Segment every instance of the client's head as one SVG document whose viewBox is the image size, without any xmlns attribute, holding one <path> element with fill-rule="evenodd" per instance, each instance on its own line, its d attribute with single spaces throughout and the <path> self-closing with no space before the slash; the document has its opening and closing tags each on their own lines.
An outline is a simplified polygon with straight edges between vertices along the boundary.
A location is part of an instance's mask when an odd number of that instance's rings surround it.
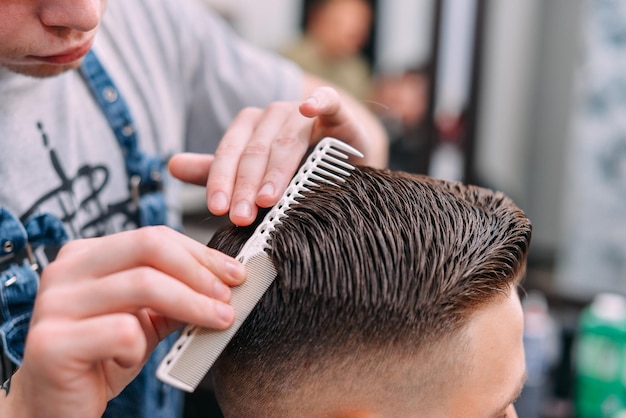
<svg viewBox="0 0 626 418">
<path fill-rule="evenodd" d="M 272 237 L 269 252 L 279 275 L 213 367 L 217 397 L 227 417 L 436 417 L 495 418 L 515 416 L 511 405 L 525 379 L 521 305 L 515 288 L 523 276 L 531 232 L 530 222 L 506 195 L 489 190 L 405 173 L 359 168 L 340 187 L 325 185 L 317 187 L 292 208 Z M 209 245 L 235 256 L 254 228 L 229 227 L 217 233 Z"/>
</svg>

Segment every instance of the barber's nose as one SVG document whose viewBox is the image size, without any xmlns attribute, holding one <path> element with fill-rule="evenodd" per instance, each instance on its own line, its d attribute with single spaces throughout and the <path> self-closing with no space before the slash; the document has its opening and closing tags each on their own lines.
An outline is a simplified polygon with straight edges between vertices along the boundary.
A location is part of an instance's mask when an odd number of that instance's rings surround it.
<svg viewBox="0 0 626 418">
<path fill-rule="evenodd" d="M 95 29 L 98 25 L 102 17 L 104 0 L 50 0 L 43 3 L 40 9 L 39 16 L 40 21 L 46 26 L 60 28 L 67 28 L 82 32 L 87 32 Z"/>
</svg>

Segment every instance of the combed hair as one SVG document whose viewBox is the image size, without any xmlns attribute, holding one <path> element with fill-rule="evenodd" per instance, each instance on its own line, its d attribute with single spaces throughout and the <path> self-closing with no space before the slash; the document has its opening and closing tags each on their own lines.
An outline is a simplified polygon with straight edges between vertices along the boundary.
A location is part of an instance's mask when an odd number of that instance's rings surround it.
<svg viewBox="0 0 626 418">
<path fill-rule="evenodd" d="M 230 387 L 253 385 L 258 375 L 265 391 L 274 391 L 272 397 L 285 390 L 286 383 L 329 358 L 347 361 L 366 352 L 396 352 L 405 355 L 418 351 L 459 330 L 475 310 L 507 294 L 523 275 L 531 234 L 531 224 L 521 210 L 504 194 L 483 188 L 401 172 L 359 167 L 340 186 L 324 185 L 317 186 L 288 211 L 287 216 L 272 235 L 269 252 L 279 275 L 216 363 L 218 375 L 237 383 Z M 231 226 L 217 232 L 208 245 L 235 256 L 254 229 L 255 225 L 245 228 Z"/>
</svg>

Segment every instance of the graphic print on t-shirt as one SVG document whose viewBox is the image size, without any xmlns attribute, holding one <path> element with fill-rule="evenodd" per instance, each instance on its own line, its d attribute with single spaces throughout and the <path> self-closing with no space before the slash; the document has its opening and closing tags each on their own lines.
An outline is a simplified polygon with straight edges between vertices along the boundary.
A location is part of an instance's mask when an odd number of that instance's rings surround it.
<svg viewBox="0 0 626 418">
<path fill-rule="evenodd" d="M 122 201 L 110 203 L 105 203 L 102 198 L 103 191 L 110 185 L 110 171 L 108 166 L 85 164 L 79 167 L 75 173 L 68 173 L 62 164 L 55 150 L 51 145 L 42 123 L 38 122 L 37 127 L 41 135 L 43 146 L 47 149 L 52 170 L 56 177 L 56 181 L 51 180 L 52 187 L 35 201 L 35 202 L 21 217 L 22 223 L 34 214 L 44 212 L 51 212 L 61 220 L 72 238 L 85 238 L 101 236 L 122 230 L 136 228 L 135 213 L 132 209 L 130 194 Z"/>
</svg>

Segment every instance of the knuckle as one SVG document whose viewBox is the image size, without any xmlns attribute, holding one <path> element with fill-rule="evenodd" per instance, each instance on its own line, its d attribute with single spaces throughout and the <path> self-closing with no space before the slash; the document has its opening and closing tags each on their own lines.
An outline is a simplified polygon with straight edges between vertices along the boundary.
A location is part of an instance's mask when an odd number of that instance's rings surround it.
<svg viewBox="0 0 626 418">
<path fill-rule="evenodd" d="M 63 266 L 63 262 L 57 254 L 57 258 L 45 267 L 41 273 L 41 278 L 40 280 L 41 284 L 48 283 L 56 277 L 58 276 L 58 273 L 63 271 L 62 264 Z"/>
<path fill-rule="evenodd" d="M 271 113 L 276 112 L 283 112 L 284 110 L 292 107 L 292 104 L 288 102 L 281 101 L 277 101 L 271 103 L 267 106 L 266 111 Z"/>
<path fill-rule="evenodd" d="M 151 226 L 148 226 L 140 228 L 136 230 L 141 237 L 145 237 L 147 239 L 155 239 L 162 236 L 162 235 L 170 232 L 172 230 L 168 227 L 163 225 L 155 225 Z"/>
<path fill-rule="evenodd" d="M 41 274 L 40 281 L 40 294 L 41 290 L 48 289 L 50 285 L 59 281 L 64 280 L 68 278 L 68 271 L 71 271 L 71 267 L 67 265 L 70 264 L 64 259 L 60 259 L 57 255 L 57 258 L 44 268 Z"/>
<path fill-rule="evenodd" d="M 133 276 L 133 280 L 129 281 L 128 284 L 129 288 L 127 290 L 131 295 L 144 294 L 149 293 L 152 288 L 153 268 L 142 266 L 144 267 L 137 267 L 134 272 Z"/>
<path fill-rule="evenodd" d="M 143 252 L 146 253 L 159 252 L 162 248 L 162 243 L 167 239 L 164 237 L 170 233 L 170 228 L 162 225 L 158 225 L 156 226 L 149 226 L 140 228 L 135 231 L 135 238 Z"/>
<path fill-rule="evenodd" d="M 261 156 L 269 154 L 269 146 L 259 141 L 252 140 L 248 143 L 243 152 L 243 156 Z"/>
<path fill-rule="evenodd" d="M 69 254 L 71 254 L 83 247 L 84 243 L 85 240 L 79 239 L 77 240 L 73 240 L 66 243 L 61 247 L 57 255 L 56 260 L 58 260 L 64 258 Z"/>
<path fill-rule="evenodd" d="M 147 303 L 153 299 L 154 291 L 154 271 L 152 268 L 143 266 L 144 267 L 136 267 L 129 272 L 131 275 L 131 279 L 118 282 L 119 291 L 124 294 L 124 298 L 130 302 L 142 304 Z"/>
<path fill-rule="evenodd" d="M 132 315 L 123 315 L 116 318 L 115 324 L 117 343 L 124 347 L 133 347 L 137 340 L 137 336 L 140 331 L 140 326 L 136 317 Z"/>
<path fill-rule="evenodd" d="M 256 117 L 261 114 L 263 110 L 257 107 L 248 106 L 250 107 L 246 107 L 240 111 L 237 117 L 240 118 L 245 118 Z"/>
<path fill-rule="evenodd" d="M 212 275 L 217 271 L 224 261 L 223 257 L 225 257 L 225 255 L 218 251 L 212 248 L 207 248 L 207 251 L 203 251 L 201 255 L 201 259 L 198 265 L 198 272 L 201 277 L 205 277 L 207 268 Z"/>
<path fill-rule="evenodd" d="M 59 338 L 58 331 L 53 327 L 42 324 L 37 324 L 30 327 L 28 335 L 28 351 L 34 356 L 40 358 L 48 358 L 50 349 L 50 341 L 53 341 Z"/>
<path fill-rule="evenodd" d="M 270 168 L 266 174 L 266 178 L 270 179 L 281 178 L 285 178 L 293 175 L 293 170 L 288 167 L 284 166 L 273 166 L 275 167 Z"/>
<path fill-rule="evenodd" d="M 215 153 L 215 158 L 221 158 L 230 156 L 238 154 L 239 146 L 233 141 L 229 140 L 231 135 L 227 134 L 224 138 L 220 143 Z"/>
<path fill-rule="evenodd" d="M 44 315 L 52 315 L 57 313 L 58 309 L 59 300 L 64 300 L 59 298 L 65 295 L 59 295 L 59 292 L 50 287 L 47 288 L 42 290 L 37 296 L 36 302 L 37 306 L 37 312 Z M 62 306 L 66 306 L 67 301 Z"/>
<path fill-rule="evenodd" d="M 198 318 L 206 318 L 207 314 L 207 302 L 203 301 L 198 299 L 194 299 L 194 301 L 189 304 L 189 312 L 191 317 Z M 211 308 L 210 312 L 214 312 L 213 301 L 209 301 Z"/>
<path fill-rule="evenodd" d="M 294 130 L 289 132 L 284 132 L 277 136 L 274 140 L 274 145 L 281 147 L 292 147 L 300 143 L 300 139 Z"/>
</svg>

